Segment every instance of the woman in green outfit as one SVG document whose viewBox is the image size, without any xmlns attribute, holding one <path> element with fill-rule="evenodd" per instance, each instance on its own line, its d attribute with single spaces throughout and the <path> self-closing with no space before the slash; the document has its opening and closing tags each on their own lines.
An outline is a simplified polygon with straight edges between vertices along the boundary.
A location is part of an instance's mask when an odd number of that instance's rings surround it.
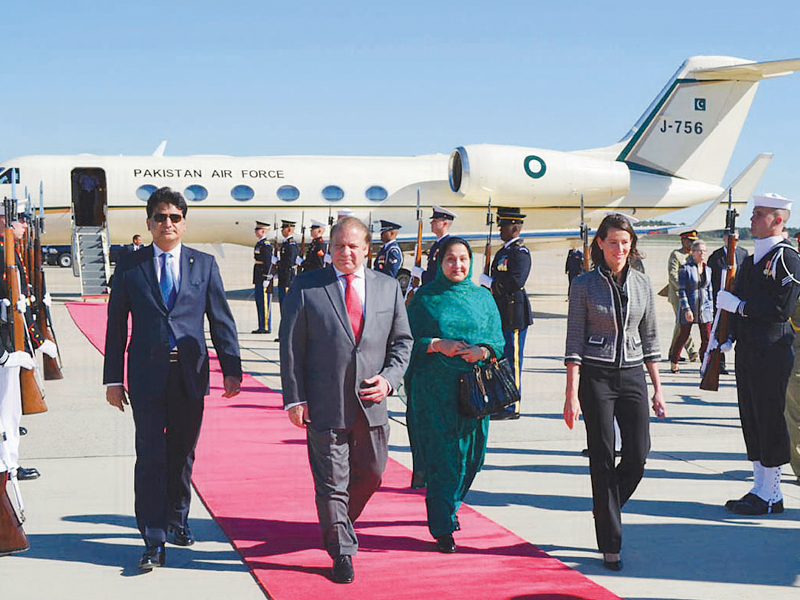
<svg viewBox="0 0 800 600">
<path fill-rule="evenodd" d="M 437 549 L 448 554 L 456 551 L 452 533 L 459 528 L 456 513 L 474 478 L 484 464 L 489 418 L 477 419 L 462 417 L 457 410 L 459 375 L 472 368 L 472 363 L 487 359 L 490 353 L 483 345 L 490 345 L 499 357 L 502 353 L 504 344 L 499 313 L 491 292 L 472 283 L 472 255 L 470 247 L 464 239 L 453 237 L 446 241 L 440 252 L 441 259 L 435 279 L 418 290 L 408 308 L 409 321 L 415 341 L 410 364 L 405 377 L 408 400 L 407 421 L 414 465 L 412 481 L 426 487 L 426 502 L 429 530 L 437 542 Z"/>
</svg>

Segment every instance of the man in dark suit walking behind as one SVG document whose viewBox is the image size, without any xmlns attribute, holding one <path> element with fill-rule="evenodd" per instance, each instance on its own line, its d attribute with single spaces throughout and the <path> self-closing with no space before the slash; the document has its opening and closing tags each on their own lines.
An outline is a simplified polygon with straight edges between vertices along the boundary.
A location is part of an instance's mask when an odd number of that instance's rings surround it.
<svg viewBox="0 0 800 600">
<path fill-rule="evenodd" d="M 379 486 L 388 456 L 388 414 L 384 399 L 398 387 L 408 364 L 413 343 L 401 290 L 396 280 L 363 267 L 371 239 L 367 227 L 356 218 L 346 217 L 331 230 L 332 266 L 298 275 L 284 300 L 280 330 L 280 364 L 284 404 L 293 425 L 306 428 L 309 460 L 315 485 L 317 510 L 325 548 L 333 560 L 332 579 L 338 583 L 349 583 L 354 579 L 352 558 L 359 545 L 352 525 Z"/>
<path fill-rule="evenodd" d="M 218 267 L 212 256 L 182 245 L 181 239 L 186 230 L 187 205 L 182 195 L 164 186 L 152 194 L 147 205 L 147 225 L 154 243 L 139 251 L 122 255 L 116 269 L 108 309 L 104 371 L 107 401 L 121 411 L 128 402 L 123 386 L 124 356 L 127 345 L 128 391 L 136 430 L 135 509 L 137 525 L 147 546 L 138 567 L 145 571 L 165 565 L 165 542 L 183 546 L 193 545 L 194 538 L 187 521 L 191 496 L 191 476 L 195 447 L 200 430 L 205 396 L 209 388 L 209 361 L 204 332 L 204 315 L 208 318 L 211 336 L 224 376 L 225 398 L 240 393 L 241 365 L 235 323 L 226 299 Z M 133 316 L 133 328 L 128 346 L 128 314 Z"/>
</svg>

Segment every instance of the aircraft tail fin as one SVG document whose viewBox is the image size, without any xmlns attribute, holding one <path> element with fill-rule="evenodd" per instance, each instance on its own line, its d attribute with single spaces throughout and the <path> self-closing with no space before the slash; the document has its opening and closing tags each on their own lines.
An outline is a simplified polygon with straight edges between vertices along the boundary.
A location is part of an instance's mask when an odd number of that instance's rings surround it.
<svg viewBox="0 0 800 600">
<path fill-rule="evenodd" d="M 155 150 L 152 155 L 152 156 L 157 157 L 163 157 L 167 143 L 167 140 L 162 140 L 161 142 Z"/>
<path fill-rule="evenodd" d="M 763 79 L 789 74 L 800 69 L 800 59 L 756 63 L 732 57 L 693 57 L 686 61 L 623 140 L 624 146 L 617 159 L 628 164 L 631 169 L 703 182 L 714 185 L 720 185 L 749 110 L 759 82 Z"/>
</svg>

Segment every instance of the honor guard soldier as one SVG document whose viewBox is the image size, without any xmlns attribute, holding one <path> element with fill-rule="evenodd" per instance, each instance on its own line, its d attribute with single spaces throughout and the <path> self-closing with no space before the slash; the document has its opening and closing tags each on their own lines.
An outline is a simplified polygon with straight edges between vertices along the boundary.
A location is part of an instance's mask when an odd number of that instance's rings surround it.
<svg viewBox="0 0 800 600">
<path fill-rule="evenodd" d="M 401 225 L 385 220 L 381 220 L 381 240 L 384 244 L 378 253 L 374 265 L 374 269 L 391 277 L 396 278 L 403 261 L 403 257 L 402 252 L 396 240 Z"/>
<path fill-rule="evenodd" d="M 439 258 L 439 249 L 449 235 L 449 230 L 453 222 L 457 215 L 451 211 L 435 204 L 432 208 L 433 212 L 430 225 L 432 231 L 437 237 L 437 239 L 428 251 L 428 259 L 426 271 L 421 274 L 421 280 L 423 285 L 435 279 L 437 273 Z"/>
<path fill-rule="evenodd" d="M 9 302 L 11 295 L 8 289 L 8 280 L 4 270 L 3 283 L 0 287 L 0 303 L 3 304 L 0 319 L 3 323 L 2 330 L 3 341 L 0 359 L 0 419 L 5 429 L 6 442 L 5 449 L 5 459 L 10 470 L 9 477 L 15 476 L 18 480 L 30 480 L 38 478 L 40 474 L 36 468 L 24 468 L 19 465 L 20 424 L 22 412 L 20 381 L 20 368 L 33 369 L 36 365 L 34 358 L 24 351 L 15 351 L 11 334 L 11 327 L 7 325 L 14 320 L 11 311 L 16 310 L 23 313 L 29 339 L 33 348 L 39 348 L 50 356 L 57 355 L 57 347 L 52 341 L 44 339 L 31 311 L 28 296 L 29 289 L 25 269 L 19 254 L 15 253 L 20 288 L 22 292 L 17 306 L 11 306 Z M 13 236 L 18 240 L 24 237 L 27 225 L 23 220 L 12 221 Z M 5 228 L 5 216 L 0 213 L 0 230 Z M 0 234 L 0 253 L 4 252 L 3 236 Z"/>
<path fill-rule="evenodd" d="M 505 343 L 504 355 L 512 364 L 516 383 L 521 392 L 521 380 L 523 356 L 527 329 L 533 322 L 532 310 L 525 289 L 526 282 L 531 269 L 531 255 L 519 236 L 525 215 L 521 214 L 519 208 L 498 208 L 497 215 L 501 239 L 506 243 L 496 252 L 491 268 L 491 290 L 499 309 Z M 520 415 L 520 402 L 516 402 L 500 413 L 492 414 L 492 420 L 518 419 Z"/>
<path fill-rule="evenodd" d="M 286 220 L 282 220 L 281 229 L 281 235 L 283 239 L 279 249 L 279 256 L 272 259 L 277 263 L 278 287 L 278 298 L 279 304 L 282 304 L 285 296 L 296 274 L 296 261 L 299 254 L 299 250 L 293 235 L 296 222 Z"/>
<path fill-rule="evenodd" d="M 267 235 L 270 225 L 260 221 L 256 221 L 255 228 L 255 235 L 257 239 L 254 249 L 254 260 L 253 275 L 254 293 L 257 311 L 258 327 L 251 333 L 258 334 L 268 333 L 266 328 L 267 318 L 266 288 L 271 278 L 273 247 L 267 240 Z"/>
<path fill-rule="evenodd" d="M 300 268 L 300 272 L 307 272 L 323 268 L 325 265 L 324 258 L 326 254 L 326 246 L 323 240 L 324 230 L 324 223 L 311 219 L 311 225 L 310 232 L 312 240 L 306 250 L 306 254 Z"/>
<path fill-rule="evenodd" d="M 783 497 L 780 487 L 782 465 L 790 462 L 790 441 L 784 414 L 787 384 L 793 365 L 792 344 L 795 336 L 790 319 L 800 293 L 800 256 L 791 243 L 783 237 L 782 230 L 789 218 L 791 202 L 776 193 L 754 197 L 754 207 L 751 219 L 751 232 L 755 241 L 754 254 L 745 258 L 735 279 L 733 291 L 720 290 L 717 300 L 717 307 L 732 314 L 732 337 L 736 343 L 735 369 L 740 417 L 748 458 L 753 464 L 754 486 L 743 498 L 726 502 L 726 509 L 743 516 L 784 513 Z"/>
</svg>

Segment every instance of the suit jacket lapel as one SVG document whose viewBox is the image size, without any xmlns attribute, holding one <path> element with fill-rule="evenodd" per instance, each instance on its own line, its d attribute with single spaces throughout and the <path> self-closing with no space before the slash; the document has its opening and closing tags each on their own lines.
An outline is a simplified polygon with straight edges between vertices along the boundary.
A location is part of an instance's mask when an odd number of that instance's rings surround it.
<svg viewBox="0 0 800 600">
<path fill-rule="evenodd" d="M 372 269 L 365 268 L 365 287 L 364 322 L 361 337 L 363 340 L 367 334 L 368 336 L 373 319 L 375 311 L 371 309 L 372 305 L 375 301 L 376 290 L 375 289 L 375 282 L 377 275 Z"/>
<path fill-rule="evenodd" d="M 195 260 L 194 251 L 184 245 L 181 252 L 180 271 L 180 285 L 175 302 L 175 306 L 179 303 L 185 290 L 188 289 Z"/>
<path fill-rule="evenodd" d="M 149 284 L 158 305 L 166 311 L 166 307 L 163 300 L 155 271 L 154 262 L 154 250 L 152 244 L 145 248 L 136 252 L 142 254 L 140 267 L 143 271 L 144 277 Z"/>
<path fill-rule="evenodd" d="M 330 300 L 341 323 L 351 340 L 355 345 L 355 338 L 346 308 L 339 281 L 332 266 L 326 267 L 327 272 L 326 277 L 328 280 L 325 285 L 325 290 Z"/>
</svg>

